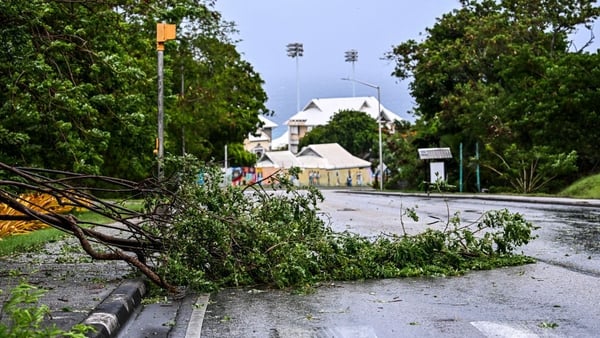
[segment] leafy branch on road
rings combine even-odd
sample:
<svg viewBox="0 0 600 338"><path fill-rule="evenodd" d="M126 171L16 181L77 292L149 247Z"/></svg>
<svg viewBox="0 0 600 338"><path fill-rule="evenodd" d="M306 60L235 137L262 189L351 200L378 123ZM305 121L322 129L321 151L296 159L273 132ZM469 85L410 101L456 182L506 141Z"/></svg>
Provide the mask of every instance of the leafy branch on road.
<svg viewBox="0 0 600 338"><path fill-rule="evenodd" d="M475 224L462 225L458 216L450 217L445 230L429 229L415 236L380 235L373 239L347 232L335 233L319 209L323 197L319 190L309 186L301 190L295 187L290 179L294 172L286 173L281 172L271 179L277 183L269 189L257 184L244 188L221 185L222 174L219 168L204 168L205 184L197 185L195 174L182 181L178 199L186 203L177 209L173 224L168 227L157 227L155 236L162 239L166 249L165 258L159 268L160 274L175 285L189 285L197 289L212 290L227 286L264 285L281 288L311 285L323 281L383 278L424 275L454 275L477 269L489 269L501 266L530 263L533 259L513 253L515 249L533 239L532 231L536 228L520 215L504 210L486 212ZM417 217L412 209L408 215Z"/></svg>
<svg viewBox="0 0 600 338"><path fill-rule="evenodd" d="M528 263L533 259L513 253L515 249L533 239L534 226L520 215L504 210L487 212L474 224L462 225L457 215L450 217L443 230L429 229L417 235L380 235L372 239L348 232L336 233L326 221L326 216L318 208L324 197L316 187L296 188L292 179L299 169L295 168L287 172L279 172L269 178L270 186L261 185L266 181L244 187L224 186L221 168L197 163L193 158L173 158L166 164L167 172L177 173L162 181L150 180L138 183L114 179L35 169L13 168L0 164L0 168L15 179L0 181L0 201L34 219L39 220L77 237L81 246L94 259L122 259L137 268L159 286L172 290L177 286L188 286L197 290L213 290L227 286L261 285L280 288L309 286L323 281L365 279L426 275L457 275L470 270ZM32 190L46 193L112 219L121 225L87 224L72 216L35 212L19 201L17 190ZM146 199L144 211L133 211L113 202L108 202L96 196L108 193ZM410 210L406 215L417 218L415 211ZM199 172L203 183L199 184Z"/></svg>

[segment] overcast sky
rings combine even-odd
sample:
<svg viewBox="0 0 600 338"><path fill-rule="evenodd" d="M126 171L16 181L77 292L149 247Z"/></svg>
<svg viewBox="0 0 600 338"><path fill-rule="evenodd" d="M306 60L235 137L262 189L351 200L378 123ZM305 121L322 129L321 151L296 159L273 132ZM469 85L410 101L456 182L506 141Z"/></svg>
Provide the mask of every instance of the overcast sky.
<svg viewBox="0 0 600 338"><path fill-rule="evenodd" d="M405 113L412 108L414 103L408 92L406 82L399 83L397 78L390 76L395 65L381 58L393 47L409 39L422 40L427 27L432 27L438 18L460 6L457 0L259 0L217 0L216 10L222 13L224 20L236 22L239 33L235 38L241 40L237 48L265 81L264 88L269 98L267 108L276 112L270 119L279 124L274 136L280 135L284 130L283 123L296 112L296 60L287 56L286 45L293 42L303 43L304 56L299 59L300 109L313 98L348 97L354 95L352 82L340 80L345 77L352 77L352 63L345 62L344 53L352 49L358 50L358 60L354 66L354 78L367 83L380 86L382 105L403 117L413 121L415 119ZM377 90L367 86L354 84L355 96L377 96Z"/></svg>
<svg viewBox="0 0 600 338"><path fill-rule="evenodd" d="M354 65L354 78L367 83L380 86L382 104L402 117L413 119L404 113L413 106L406 83L399 83L391 74L395 65L381 59L392 47L409 39L421 39L420 34L435 23L437 17L459 6L457 0L422 0L418 1L398 0L276 0L217 0L216 10L221 12L225 20L236 22L239 34L233 38L240 39L238 49L265 81L264 89L269 97L267 107L276 112L272 120L281 125L292 115L296 113L296 60L287 56L286 45L293 42L303 43L304 56L299 58L300 108L313 98L346 97L354 95L352 82L340 80L345 77L352 77L352 64L345 61L344 52L353 49L358 50L358 60ZM355 96L377 96L377 90L367 86L354 84Z"/></svg>

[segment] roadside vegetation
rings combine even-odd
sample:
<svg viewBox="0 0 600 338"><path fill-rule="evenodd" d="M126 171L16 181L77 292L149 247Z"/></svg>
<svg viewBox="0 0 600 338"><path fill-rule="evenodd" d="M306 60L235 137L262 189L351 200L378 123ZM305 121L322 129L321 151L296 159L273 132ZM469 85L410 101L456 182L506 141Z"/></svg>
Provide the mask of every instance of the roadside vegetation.
<svg viewBox="0 0 600 338"><path fill-rule="evenodd" d="M396 65L393 74L398 79L410 81L410 92L415 101L413 126L399 126L393 134L385 134L384 160L391 172L389 187L404 185L415 187L428 176L427 163L414 160L418 148L450 147L455 158L447 163L448 183L458 186L459 173L462 169L464 191L478 191L478 182L490 192L535 193L556 194L578 178L597 173L600 153L595 144L600 122L597 116L597 103L600 97L599 54L592 46L596 43L592 28L600 13L600 8L596 0L561 1L495 0L460 0L460 7L439 17L418 40L410 39L396 45L385 57ZM576 32L588 37L576 43L573 38ZM459 150L462 154L462 168L459 163Z"/></svg>
<svg viewBox="0 0 600 338"><path fill-rule="evenodd" d="M96 330L91 326L76 323L71 330L63 330L56 327L56 325L48 326L44 326L44 321L46 317L50 315L50 310L47 305L39 303L40 298L45 294L44 290L24 282L21 282L18 286L8 291L7 299L0 308L0 337L7 338L56 338L60 337L81 338L87 337L86 333ZM0 289L0 294L4 291Z"/></svg>
<svg viewBox="0 0 600 338"><path fill-rule="evenodd" d="M177 25L177 39L166 43L164 65L164 105L170 116L165 121L165 153L181 153L181 149L202 159L223 159L223 146L229 145L229 164L245 165L248 158L255 160L251 153L244 150L242 144L248 133L255 132L260 121L259 114L272 114L265 106L267 98L261 77L236 49L235 27L215 10L215 2L203 0L145 1L89 1L13 0L0 2L0 33L4 45L12 47L0 50L0 161L18 166L28 166L125 178L138 181L152 175L155 160L156 114L156 92L148 89L156 87L156 38L157 23L166 22ZM181 88L180 80L185 73L185 88Z"/></svg>
<svg viewBox="0 0 600 338"><path fill-rule="evenodd" d="M63 238L67 235L66 234L54 228L46 228L37 230L27 233L10 235L1 239L0 240L0 257L3 257L21 253L36 251L42 249L46 243L54 242Z"/></svg>
<svg viewBox="0 0 600 338"><path fill-rule="evenodd" d="M19 234L8 234L0 239L0 257L26 252L31 252L40 249L47 243L54 242L68 236L63 232L50 227L47 227L42 229L34 230ZM556 195L557 196L576 198L584 198L596 199L600 198L600 175L594 175L589 177L583 178L577 181ZM106 223L113 221L111 219L88 211L73 213L78 219L89 222ZM143 200L126 201L125 204L129 207L140 209L143 207Z"/></svg>
<svg viewBox="0 0 600 338"><path fill-rule="evenodd" d="M259 183L244 187L223 185L223 173L218 165L207 165L189 155L185 157L169 157L165 163L166 181L140 183L103 177L96 177L105 193L109 182L115 185L112 191L135 197L145 196L141 211L139 203L132 207L95 198L91 187L83 188L79 185L90 178L60 171L60 179L43 176L37 168L1 167L27 182L26 186L65 200L64 205L88 210L111 220L111 224L85 221L82 217L61 216L53 209L34 211L30 205L22 202L17 192L8 193L23 184L17 181L5 181L0 200L18 211L77 237L78 243L93 260L123 260L135 267L153 282L166 289L175 291L177 286L188 286L198 290L213 290L228 286L261 285L280 288L309 286L322 281L382 278L427 275L454 275L473 270L533 262L530 258L518 254L517 248L533 239L535 227L520 215L501 210L484 214L481 219L471 224L461 224L460 214L450 215L438 224L423 226L430 229L414 236L403 232L366 238L349 232L335 233L327 222L327 215L318 210L323 195L314 187L297 187L291 182L298 168L265 178L275 183L268 187ZM406 219L419 220L414 209L399 210ZM78 186L78 190L73 189L69 182ZM200 185L198 174L203 176Z"/></svg>
<svg viewBox="0 0 600 338"><path fill-rule="evenodd" d="M568 187L561 191L558 195L561 196L577 198L581 198L600 199L600 175L593 175L588 177L585 177L575 182Z"/></svg>

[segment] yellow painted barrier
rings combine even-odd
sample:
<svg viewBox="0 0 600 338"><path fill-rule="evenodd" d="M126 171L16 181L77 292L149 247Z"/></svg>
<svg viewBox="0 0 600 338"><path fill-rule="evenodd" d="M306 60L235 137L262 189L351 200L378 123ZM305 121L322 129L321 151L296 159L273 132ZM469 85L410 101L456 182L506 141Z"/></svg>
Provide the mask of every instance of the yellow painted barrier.
<svg viewBox="0 0 600 338"><path fill-rule="evenodd" d="M18 196L21 202L31 209L40 212L69 213L75 208L60 201L52 195L39 193L31 193ZM0 239L7 236L17 234L21 234L48 227L49 226L40 221L10 220L3 221L0 221ZM5 204L0 204L0 215L17 216L22 216L23 214Z"/></svg>

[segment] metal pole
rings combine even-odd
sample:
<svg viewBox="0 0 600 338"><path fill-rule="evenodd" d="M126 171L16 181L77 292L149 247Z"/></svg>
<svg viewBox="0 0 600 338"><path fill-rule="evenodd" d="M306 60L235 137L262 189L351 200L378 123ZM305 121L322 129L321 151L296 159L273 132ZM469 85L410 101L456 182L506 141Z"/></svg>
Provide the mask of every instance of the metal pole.
<svg viewBox="0 0 600 338"><path fill-rule="evenodd" d="M378 116L379 148L380 173L381 177L380 178L380 191L384 190L383 189L384 169L383 161L382 148L382 129L381 122L382 118L381 113L380 92L380 87L376 85L377 92L378 98L377 96L378 102Z"/></svg>
<svg viewBox="0 0 600 338"><path fill-rule="evenodd" d="M463 144L462 142L460 143L459 154L459 192L463 192Z"/></svg>
<svg viewBox="0 0 600 338"><path fill-rule="evenodd" d="M185 89L184 84L185 86L184 79L184 66L182 62L181 69L181 80L180 95L180 99L183 100L184 98L185 93ZM186 156L185 155L186 153L185 146L185 128L183 125L181 129L182 135L182 155Z"/></svg>
<svg viewBox="0 0 600 338"><path fill-rule="evenodd" d="M164 153L164 128L163 123L164 119L163 96L163 63L164 53L161 49L157 51L158 55L158 155L158 176L159 180L163 178L163 173L161 163L163 159Z"/></svg>
<svg viewBox="0 0 600 338"><path fill-rule="evenodd" d="M223 180L226 186L227 185L231 185L231 184L230 175L229 177L227 173L228 169L228 146L229 145L225 144L224 149L224 165Z"/></svg>
<svg viewBox="0 0 600 338"><path fill-rule="evenodd" d="M481 192L480 175L479 156L479 150L478 143L476 143L476 182L477 192Z"/></svg>
<svg viewBox="0 0 600 338"><path fill-rule="evenodd" d="M163 172L161 165L164 155L164 128L163 123L164 119L163 96L163 61L164 45L165 41L176 39L176 26L173 24L158 23L156 32L157 34L157 53L158 65L157 69L158 75L158 114L157 118L158 122L158 143L157 147L158 165L157 164L158 170L157 176L160 181L163 177Z"/></svg>
<svg viewBox="0 0 600 338"><path fill-rule="evenodd" d="M352 62L352 77L354 80L355 76L355 62ZM353 89L353 97L355 97L355 83L356 82L352 81Z"/></svg>
<svg viewBox="0 0 600 338"><path fill-rule="evenodd" d="M378 121L378 127L379 149L379 170L380 174L379 185L379 189L383 191L383 180L384 174L383 169L384 171L382 148L383 148L382 137L382 127L381 123L382 117L381 111L380 94L380 86L368 83L353 79L346 78L342 78L342 80L351 81L373 88L377 90L378 112L377 123Z"/></svg>
<svg viewBox="0 0 600 338"><path fill-rule="evenodd" d="M296 103L296 113L300 111L300 95L299 76L299 57L297 56L295 57L296 61L296 86L297 92Z"/></svg>

